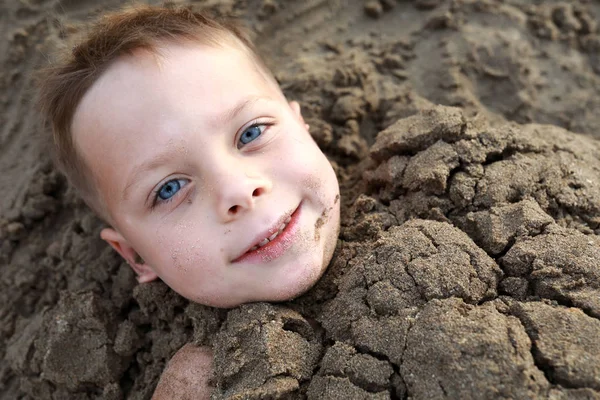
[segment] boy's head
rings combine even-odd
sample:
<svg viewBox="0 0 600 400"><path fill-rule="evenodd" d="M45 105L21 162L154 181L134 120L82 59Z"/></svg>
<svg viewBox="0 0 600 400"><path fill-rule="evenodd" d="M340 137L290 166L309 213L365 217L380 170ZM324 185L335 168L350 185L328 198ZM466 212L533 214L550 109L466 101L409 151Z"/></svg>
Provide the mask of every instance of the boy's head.
<svg viewBox="0 0 600 400"><path fill-rule="evenodd" d="M248 40L236 30L186 9L169 9L144 6L104 17L67 59L51 69L41 86L41 106L52 125L60 165L89 205L112 226L102 231L102 238L118 251L137 272L140 283L159 277L183 296L203 304L226 307L248 302L286 300L303 292L315 283L331 259L339 228L339 189L333 169L309 134L296 103L288 103L269 71L257 56Z"/></svg>

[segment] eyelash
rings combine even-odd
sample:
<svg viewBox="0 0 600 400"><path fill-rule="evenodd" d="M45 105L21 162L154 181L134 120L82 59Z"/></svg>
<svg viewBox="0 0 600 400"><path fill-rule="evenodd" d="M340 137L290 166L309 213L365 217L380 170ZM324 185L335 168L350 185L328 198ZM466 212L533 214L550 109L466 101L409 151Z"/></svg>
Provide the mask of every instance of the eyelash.
<svg viewBox="0 0 600 400"><path fill-rule="evenodd" d="M163 187L169 182L174 181L184 180L184 178L174 178L167 181L161 184L153 191L152 196L152 202L150 206L151 211L158 207L165 205L173 201L175 197L179 196L181 191L185 189L189 182L181 186L179 190L174 195L169 198L165 200L159 200L159 194Z"/></svg>
<svg viewBox="0 0 600 400"><path fill-rule="evenodd" d="M267 129L273 125L274 125L274 122L261 121L260 119L255 119L257 120L252 121L252 123L241 130L240 134L236 136L236 143L235 143L237 148L240 149L248 145L253 142L251 142L246 144L241 144L240 146L241 135L245 132L252 128L257 127L264 126L265 128L263 132L261 132L261 136L265 133Z"/></svg>

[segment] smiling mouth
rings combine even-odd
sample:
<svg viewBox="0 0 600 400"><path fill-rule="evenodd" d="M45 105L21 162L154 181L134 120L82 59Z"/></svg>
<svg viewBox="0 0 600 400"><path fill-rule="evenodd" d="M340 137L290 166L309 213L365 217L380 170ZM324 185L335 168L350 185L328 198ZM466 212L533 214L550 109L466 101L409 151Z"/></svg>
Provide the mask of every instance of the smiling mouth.
<svg viewBox="0 0 600 400"><path fill-rule="evenodd" d="M285 220L279 227L277 231L267 238L265 238L256 245L249 250L248 252L254 251L265 246L279 236L279 234L283 232L291 220L291 215L285 219Z"/></svg>
<svg viewBox="0 0 600 400"><path fill-rule="evenodd" d="M234 263L243 261L262 262L276 258L286 252L293 242L293 238L297 231L299 211L301 207L301 203L294 211L286 216L282 217L278 225L274 228L269 229L263 238L259 240L251 247L233 261Z"/></svg>

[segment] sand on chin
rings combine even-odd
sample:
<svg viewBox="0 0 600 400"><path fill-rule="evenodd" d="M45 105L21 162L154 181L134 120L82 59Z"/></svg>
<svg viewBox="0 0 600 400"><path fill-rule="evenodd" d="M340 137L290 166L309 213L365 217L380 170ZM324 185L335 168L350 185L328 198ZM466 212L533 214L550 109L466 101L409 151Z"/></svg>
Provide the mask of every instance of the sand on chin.
<svg viewBox="0 0 600 400"><path fill-rule="evenodd" d="M46 61L46 53L77 32L77 23L119 5L119 1L89 2L37 0L12 3L1 10L3 42L1 79L0 188L0 308L0 398L73 399L149 399L169 358L188 342L214 346L216 399L394 399L491 398L600 399L600 141L600 66L599 3L590 1L393 0L292 2L283 0L199 2L194 6L244 18L257 33L256 41L288 96L299 101L314 138L333 163L341 185L342 227L334 258L322 280L301 298L282 304L254 303L226 311L190 303L159 282L137 285L132 270L98 238L101 225L52 166L45 133L32 106L32 71Z"/></svg>

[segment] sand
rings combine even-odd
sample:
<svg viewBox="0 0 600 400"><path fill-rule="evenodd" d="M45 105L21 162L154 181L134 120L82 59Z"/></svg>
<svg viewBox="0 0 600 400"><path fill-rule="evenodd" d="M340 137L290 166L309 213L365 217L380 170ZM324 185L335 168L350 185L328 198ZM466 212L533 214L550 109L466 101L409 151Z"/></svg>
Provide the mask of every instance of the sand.
<svg viewBox="0 0 600 400"><path fill-rule="evenodd" d="M159 282L137 285L132 270L97 237L103 225L86 208L52 166L46 133L35 114L31 73L48 59L48 53L78 30L77 25L121 2L25 0L0 6L0 63L0 188L0 399L149 399L168 359L187 342L215 346L216 399L470 399L485 398L600 399L600 141L600 46L598 1L384 0L352 1L230 0L193 2L194 6L241 17L256 33L256 43L289 97L300 101L313 135L332 162L341 182L342 228L334 259L322 280L304 296L283 304L252 304L224 311L189 303Z"/></svg>

